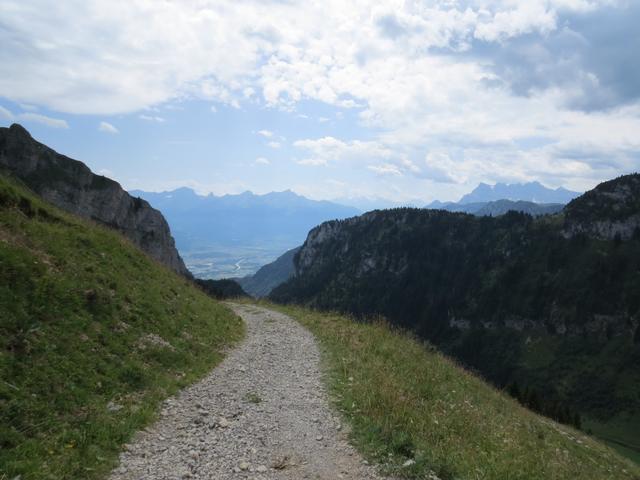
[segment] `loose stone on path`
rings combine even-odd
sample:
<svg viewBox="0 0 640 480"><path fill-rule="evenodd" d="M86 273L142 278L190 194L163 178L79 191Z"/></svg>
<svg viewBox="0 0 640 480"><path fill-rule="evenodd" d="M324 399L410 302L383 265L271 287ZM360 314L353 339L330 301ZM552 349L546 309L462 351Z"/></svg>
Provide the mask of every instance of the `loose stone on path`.
<svg viewBox="0 0 640 480"><path fill-rule="evenodd" d="M345 430L335 412L330 409L326 392L321 380L319 349L312 334L286 315L250 305L231 305L247 324L247 338L217 367L205 378L164 403L157 423L137 435L120 456L120 465L111 473L110 480L241 479L381 479L373 467L365 463L360 455L348 444Z"/></svg>

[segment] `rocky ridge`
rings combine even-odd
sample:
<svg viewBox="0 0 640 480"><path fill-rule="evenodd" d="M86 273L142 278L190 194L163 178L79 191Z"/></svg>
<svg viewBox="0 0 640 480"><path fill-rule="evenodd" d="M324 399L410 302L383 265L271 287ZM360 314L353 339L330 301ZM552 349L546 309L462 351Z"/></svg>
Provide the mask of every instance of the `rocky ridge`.
<svg viewBox="0 0 640 480"><path fill-rule="evenodd" d="M180 274L191 276L177 250L167 222L161 213L150 206L146 201L131 196L116 182L103 176L96 175L83 163L60 154L33 139L27 130L16 123L8 128L0 128L0 168L7 170L20 179L30 188L47 201L69 212L116 229L153 258Z"/></svg>
<svg viewBox="0 0 640 480"><path fill-rule="evenodd" d="M640 174L633 174L624 176L602 183L596 188L588 192L569 203L564 209L565 219L563 234L567 237L571 237L581 234L604 240L612 240L616 238L627 240L640 233Z"/></svg>

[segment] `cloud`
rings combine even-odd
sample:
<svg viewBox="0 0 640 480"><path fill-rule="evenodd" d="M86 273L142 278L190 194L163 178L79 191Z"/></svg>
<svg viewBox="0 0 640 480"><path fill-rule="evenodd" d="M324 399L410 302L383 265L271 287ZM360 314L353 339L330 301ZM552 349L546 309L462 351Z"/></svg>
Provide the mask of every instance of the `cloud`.
<svg viewBox="0 0 640 480"><path fill-rule="evenodd" d="M12 112L6 108L2 106L0 106L0 118L8 120L13 120L14 116Z"/></svg>
<svg viewBox="0 0 640 480"><path fill-rule="evenodd" d="M300 141L302 163L321 165L349 163L363 167L392 165L405 177L454 184L501 178L527 179L544 176L541 165L558 175L575 173L574 182L586 184L611 173L601 156L613 157L622 169L639 149L640 52L640 3L618 0L457 0L417 2L380 1L344 2L337 0L315 3L292 1L221 3L213 0L148 2L52 2L33 0L26 9L19 0L4 0L1 7L0 96L64 112L106 115L139 111L175 100L196 98L238 108L247 104L276 108L294 114L309 100L330 107L320 111L329 118L337 109L352 108L367 140L314 139ZM595 155L576 160L562 154L591 148ZM548 145L526 145L526 138L548 138ZM433 151L448 157L434 157L425 161Z"/></svg>
<svg viewBox="0 0 640 480"><path fill-rule="evenodd" d="M120 132L119 131L116 127L109 123L104 121L101 121L98 128L99 131L112 134L116 134Z"/></svg>
<svg viewBox="0 0 640 480"><path fill-rule="evenodd" d="M26 111L37 111L38 109L38 107L37 106L23 103L19 104L20 108Z"/></svg>
<svg viewBox="0 0 640 480"><path fill-rule="evenodd" d="M314 139L304 139L293 142L294 147L311 153L315 158L323 160L325 164L331 162L360 162L364 160L369 161L373 159L388 159L396 156L395 152L380 143L376 142L354 140L350 141L343 141L330 136Z"/></svg>
<svg viewBox="0 0 640 480"><path fill-rule="evenodd" d="M138 117L142 120L148 121L151 122L161 123L166 122L164 118L159 116L155 116L143 114L142 114Z"/></svg>
<svg viewBox="0 0 640 480"><path fill-rule="evenodd" d="M367 168L372 171L380 175L388 175L403 176L399 169L396 165L388 164L383 164L381 165L368 165Z"/></svg>
<svg viewBox="0 0 640 480"><path fill-rule="evenodd" d="M65 120L61 119L54 118L39 114L33 113L20 113L17 118L29 122L33 122L42 124L52 128L66 129L70 128L68 124Z"/></svg>
<svg viewBox="0 0 640 480"><path fill-rule="evenodd" d="M271 163L267 158L261 157L257 157L254 163L260 165L270 165Z"/></svg>
<svg viewBox="0 0 640 480"><path fill-rule="evenodd" d="M68 124L65 120L54 118L39 114L30 112L22 113L15 115L8 109L0 105L0 118L11 121L22 121L38 123L45 125L52 128L66 129L70 128Z"/></svg>
<svg viewBox="0 0 640 480"><path fill-rule="evenodd" d="M126 113L186 96L200 97L235 106L259 93L267 104L290 105L306 97L346 108L366 106L371 99L354 88L362 72L369 76L368 83L376 81L374 62L381 58L399 59L408 70L412 60L438 48L464 52L476 40L488 43L502 43L521 36L535 34L544 36L557 29L560 15L593 11L608 2L534 0L516 3L510 0L410 3L399 6L392 0L345 5L336 0L310 5L306 2L238 2L232 5L222 5L212 0L114 3L88 0L81 3L58 2L53 8L47 0L35 0L29 9L21 8L19 0L5 0L2 9L4 24L0 39L5 47L1 56L2 64L14 74L0 77L0 95L46 106L63 112L103 114ZM64 39L58 34L62 28L65 32ZM36 81L46 75L47 82Z"/></svg>
<svg viewBox="0 0 640 480"><path fill-rule="evenodd" d="M271 141L266 144L271 148L277 149L281 147L281 146L280 142L275 141Z"/></svg>
<svg viewBox="0 0 640 480"><path fill-rule="evenodd" d="M573 10L558 12L557 24L561 26L548 32L543 36L526 35L501 44L478 44L469 52L470 56L488 62L499 81L517 95L534 96L538 92L555 88L563 92L565 106L586 111L609 109L637 101L640 97L640 66L636 60L637 52L640 47L640 33L636 27L640 16L640 3L631 2L620 8L607 8L597 9L595 3Z"/></svg>
<svg viewBox="0 0 640 480"><path fill-rule="evenodd" d="M266 138L270 138L273 136L273 132L268 130L261 130L257 132L260 135Z"/></svg>
<svg viewBox="0 0 640 480"><path fill-rule="evenodd" d="M324 159L320 158L306 158L308 159L303 159L296 162L297 164L305 166L326 166L328 162Z"/></svg>

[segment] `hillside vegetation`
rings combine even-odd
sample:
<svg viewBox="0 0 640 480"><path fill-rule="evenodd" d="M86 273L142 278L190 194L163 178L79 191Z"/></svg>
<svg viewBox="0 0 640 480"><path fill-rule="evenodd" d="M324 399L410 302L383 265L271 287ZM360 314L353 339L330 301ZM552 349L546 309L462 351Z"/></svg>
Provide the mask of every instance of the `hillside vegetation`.
<svg viewBox="0 0 640 480"><path fill-rule="evenodd" d="M636 422L622 422L640 410L640 237L638 201L640 197L640 175L629 175L606 183L570 203L561 215L537 218L514 212L494 218L431 210L403 209L372 212L350 220L326 223L312 230L296 258L296 275L271 293L272 300L346 312L362 317L382 315L394 324L410 329L498 385L525 394L524 403L552 417L577 424L576 411L589 420L595 434L607 421L629 426L628 431L615 433L609 429L601 436L640 451L640 433Z"/></svg>
<svg viewBox="0 0 640 480"><path fill-rule="evenodd" d="M243 329L240 320L189 282L148 257L117 233L81 220L46 204L12 179L0 174L0 479L80 479L101 477L113 466L120 448L132 434L153 420L159 401L203 375L221 360L224 349L242 337Z"/></svg>
<svg viewBox="0 0 640 480"><path fill-rule="evenodd" d="M294 271L294 264L293 259L296 253L299 251L300 247L289 250L280 256L274 261L262 267L253 275L235 279L245 291L255 298L267 297L273 289L283 283L293 275Z"/></svg>
<svg viewBox="0 0 640 480"><path fill-rule="evenodd" d="M288 314L309 328L319 340L323 351L332 397L352 427L352 438L369 459L386 465L389 472L401 478L429 478L433 472L442 480L463 480L636 479L640 478L640 468L582 433L532 413L505 394L498 391L458 366L431 347L381 323L359 323L338 314L325 314L298 307L269 305Z"/></svg>

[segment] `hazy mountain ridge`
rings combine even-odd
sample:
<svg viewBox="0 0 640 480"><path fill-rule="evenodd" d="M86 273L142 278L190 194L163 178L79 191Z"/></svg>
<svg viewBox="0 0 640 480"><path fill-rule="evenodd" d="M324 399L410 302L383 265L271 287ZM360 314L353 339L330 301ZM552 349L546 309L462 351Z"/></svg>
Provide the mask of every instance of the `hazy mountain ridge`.
<svg viewBox="0 0 640 480"><path fill-rule="evenodd" d="M242 277L254 273L262 266L273 261L284 252L302 244L309 230L324 221L351 217L360 213L358 209L325 201L310 200L291 191L273 192L263 195L257 195L250 192L225 196L199 195L189 188L181 188L172 191L156 193L133 190L132 194L142 197L164 214L176 239L177 246L193 273L200 278Z"/></svg>
<svg viewBox="0 0 640 480"><path fill-rule="evenodd" d="M465 204L481 202L487 202L499 200L526 201L537 203L561 203L565 204L581 194L561 187L554 189L546 187L539 182L523 183L511 184L499 183L492 185L481 183L471 192L463 196L457 203L461 204Z"/></svg>
<svg viewBox="0 0 640 480"><path fill-rule="evenodd" d="M500 217L479 217L436 210L401 209L370 212L359 217L324 224L311 231L295 260L296 274L270 294L275 301L300 303L323 309L339 310L358 315L382 314L392 322L412 329L502 386L516 380L541 391L546 398L562 399L588 414L603 418L640 409L639 374L635 366L640 358L640 231L637 227L639 175L628 175L603 184L576 200L557 215L535 218L514 211ZM586 226L607 220L609 211L616 213L615 223L632 233L615 242Z"/></svg>
<svg viewBox="0 0 640 480"><path fill-rule="evenodd" d="M443 210L451 212L459 212L471 214L477 216L495 216L502 215L510 211L514 211L528 214L533 216L537 216L557 213L563 209L564 204L558 203L538 203L521 200L511 200L501 199L487 202L476 202L464 204L447 202L434 202L425 208Z"/></svg>
<svg viewBox="0 0 640 480"><path fill-rule="evenodd" d="M560 212L564 208L564 204L556 203L547 204L547 203L542 204L524 201L503 200L490 201L474 213L477 216L494 216L503 215L510 211L514 211L536 216L554 214Z"/></svg>
<svg viewBox="0 0 640 480"><path fill-rule="evenodd" d="M160 212L152 208L147 202L130 196L117 182L102 176L96 175L83 163L60 154L33 139L29 133L20 125L15 124L8 128L0 128L0 166L19 178L30 188L47 201L67 211L88 219L96 221L119 231L152 257L175 271L184 275L190 275L175 247L175 243L165 219Z"/></svg>
<svg viewBox="0 0 640 480"><path fill-rule="evenodd" d="M424 208L445 210L452 212L463 212L479 216L493 216L502 215L510 211L516 211L536 216L556 213L561 210L564 205L580 195L580 193L571 191L562 187L555 189L548 188L538 182L528 182L530 183L510 184L498 183L494 185L481 183L471 192L465 195L457 202L443 202L435 200Z"/></svg>
<svg viewBox="0 0 640 480"><path fill-rule="evenodd" d="M237 283L248 293L254 297L259 298L268 296L274 288L288 280L295 272L294 258L301 247L297 247L286 252L273 262L262 267L253 275L236 279Z"/></svg>
<svg viewBox="0 0 640 480"><path fill-rule="evenodd" d="M141 197L163 212L175 232L177 244L181 248L187 249L199 243L243 244L248 245L273 241L283 241L292 243L292 247L302 242L310 228L329 219L345 218L359 214L360 210L326 201L310 200L291 191L275 192L259 195L248 192L232 195L216 196L212 194L206 196L198 195L191 189L184 187L172 191L156 193L133 190L131 194Z"/></svg>

